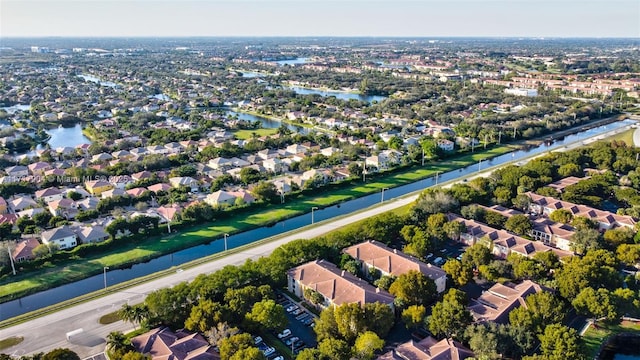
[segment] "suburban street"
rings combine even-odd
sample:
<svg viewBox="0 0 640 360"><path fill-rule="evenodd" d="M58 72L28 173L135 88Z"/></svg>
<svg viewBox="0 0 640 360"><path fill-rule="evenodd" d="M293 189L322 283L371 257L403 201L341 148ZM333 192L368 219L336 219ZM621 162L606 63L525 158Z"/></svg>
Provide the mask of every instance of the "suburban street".
<svg viewBox="0 0 640 360"><path fill-rule="evenodd" d="M128 331L132 329L131 324L120 321L107 325L98 324L99 318L118 309L125 303L135 304L141 302L147 294L159 288L168 287L184 281L190 281L200 274L213 272L227 265L240 265L248 259L255 259L268 255L277 247L294 240L304 238L313 238L374 215L413 203L419 195L415 194L389 201L350 215L325 221L289 235L285 234L277 237L273 241L265 243L195 267L179 271L171 275L87 302L0 331L0 340L15 336L25 337L23 342L2 352L16 356L40 352L46 352L58 347L69 348L84 358L104 351L106 336L113 331ZM568 145L563 150L581 146L629 129L627 126L605 134L599 134L589 139ZM448 186L456 182L467 181L475 177L488 175L496 168L492 168L464 178L460 178L443 185ZM77 333L67 340L66 334L71 332ZM526 163L530 158L516 162L519 165Z"/></svg>

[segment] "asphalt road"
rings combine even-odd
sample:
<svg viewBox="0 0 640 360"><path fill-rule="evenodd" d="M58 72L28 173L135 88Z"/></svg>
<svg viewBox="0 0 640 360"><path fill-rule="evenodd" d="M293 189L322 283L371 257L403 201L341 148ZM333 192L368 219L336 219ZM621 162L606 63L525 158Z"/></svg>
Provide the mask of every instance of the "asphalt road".
<svg viewBox="0 0 640 360"><path fill-rule="evenodd" d="M115 293L84 303L8 328L0 330L0 340L15 336L24 336L24 342L2 351L13 356L49 351L55 348L64 347L69 348L77 353L83 358L100 353L104 350L106 336L113 331L130 331L134 327L130 324L120 321L107 325L98 324L99 317L117 310L125 303L135 304L141 302L147 294L157 289L171 286L184 281L190 281L200 274L213 272L227 265L241 265L249 258L254 259L268 255L276 248L288 242L298 239L316 237L352 223L414 202L418 195L412 195L403 198L392 200L357 213L333 220L329 220L290 235L285 234L272 241L198 266ZM626 128L569 145L562 150L581 146L625 130ZM467 181L476 177L489 175L496 168L492 168L456 181ZM83 331L67 340L66 334L80 329ZM518 161L518 166L526 163L529 159ZM449 186L454 182L450 182L445 186Z"/></svg>

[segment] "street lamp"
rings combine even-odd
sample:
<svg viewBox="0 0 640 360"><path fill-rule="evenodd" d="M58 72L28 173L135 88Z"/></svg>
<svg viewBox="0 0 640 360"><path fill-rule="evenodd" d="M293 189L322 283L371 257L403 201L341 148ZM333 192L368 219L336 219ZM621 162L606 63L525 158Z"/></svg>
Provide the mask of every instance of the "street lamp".
<svg viewBox="0 0 640 360"><path fill-rule="evenodd" d="M224 249L226 252L228 248L227 245L227 239L229 235L230 234L226 233L224 235Z"/></svg>
<svg viewBox="0 0 640 360"><path fill-rule="evenodd" d="M384 202L384 192L385 190L389 190L389 188L382 188L381 197L381 202Z"/></svg>
<svg viewBox="0 0 640 360"><path fill-rule="evenodd" d="M435 178L435 183L436 187L438 185L439 173L441 171L436 171Z"/></svg>
<svg viewBox="0 0 640 360"><path fill-rule="evenodd" d="M317 207L312 207L311 210L311 223L314 224L314 210L316 210L319 208Z"/></svg>
<svg viewBox="0 0 640 360"><path fill-rule="evenodd" d="M481 159L480 161L479 159L478 168L479 173L481 170L481 164L483 160Z"/></svg>
<svg viewBox="0 0 640 360"><path fill-rule="evenodd" d="M105 267L103 267L103 274L104 286L105 291L107 287L107 282L106 271L110 268L107 266Z"/></svg>

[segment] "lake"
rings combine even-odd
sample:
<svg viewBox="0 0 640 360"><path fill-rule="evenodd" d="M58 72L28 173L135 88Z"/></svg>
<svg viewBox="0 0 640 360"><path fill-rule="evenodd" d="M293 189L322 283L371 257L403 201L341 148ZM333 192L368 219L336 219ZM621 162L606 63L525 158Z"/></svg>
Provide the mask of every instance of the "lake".
<svg viewBox="0 0 640 360"><path fill-rule="evenodd" d="M640 360L640 355L635 355L619 354L615 354L613 358L613 360Z"/></svg>
<svg viewBox="0 0 640 360"><path fill-rule="evenodd" d="M99 84L99 85L109 87L116 88L118 85L112 82L108 81L104 81L94 76L90 75L83 74L77 76L87 81L93 82Z"/></svg>
<svg viewBox="0 0 640 360"><path fill-rule="evenodd" d="M88 139L82 132L82 127L80 123L76 123L74 127L64 127L60 126L56 128L48 129L46 131L51 137L47 143L50 145L51 149L55 149L59 147L75 147L81 144L91 144L91 140ZM42 148L40 144L38 148Z"/></svg>
<svg viewBox="0 0 640 360"><path fill-rule="evenodd" d="M224 251L224 243L220 238L212 239L210 243L182 250L122 269L113 269L88 278L3 303L0 307L0 321L94 291L102 289L106 278L108 286L180 265L199 258ZM597 127L564 137L552 143L545 143L509 153L459 169L439 174L438 178L431 177L384 191L384 200L388 201L415 191L421 190L454 179L460 179L491 167L563 148L567 145L617 129L628 127L637 123L631 120L624 120L604 126ZM311 224L311 214L308 213L278 222L272 226L262 227L231 235L227 238L229 250L234 248ZM315 211L315 222L349 214L381 202L381 193L375 193ZM637 360L633 358L619 358L618 360Z"/></svg>
<svg viewBox="0 0 640 360"><path fill-rule="evenodd" d="M309 128L298 126L292 124L279 121L264 117L244 113L240 113L232 111L227 111L226 114L228 116L237 116L241 120L247 121L253 123L259 121L261 122L262 128L278 128L283 125L284 125L291 131L303 134L307 134L310 132Z"/></svg>
<svg viewBox="0 0 640 360"><path fill-rule="evenodd" d="M280 66L286 66L284 65L294 66L299 64L303 64L307 62L308 58L294 58L296 59L292 59L275 61L275 63L279 65Z"/></svg>
<svg viewBox="0 0 640 360"><path fill-rule="evenodd" d="M354 99L371 103L374 101L378 102L378 103L388 98L384 96L372 95L364 95L356 93L345 92L341 91L321 90L302 87L292 86L287 86L286 88L290 89L297 93L302 95L315 94L320 95L324 97L334 96L339 99L346 100Z"/></svg>

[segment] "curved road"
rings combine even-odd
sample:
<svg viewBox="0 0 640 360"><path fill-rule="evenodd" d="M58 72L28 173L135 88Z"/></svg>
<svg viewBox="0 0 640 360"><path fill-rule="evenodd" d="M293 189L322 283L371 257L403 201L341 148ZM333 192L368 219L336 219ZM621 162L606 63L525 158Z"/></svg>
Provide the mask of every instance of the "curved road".
<svg viewBox="0 0 640 360"><path fill-rule="evenodd" d="M0 330L0 340L15 336L25 337L23 342L1 352L17 356L40 352L47 352L55 348L66 347L85 357L100 353L104 350L106 336L113 331L130 331L133 325L120 321L107 325L98 324L100 317L119 309L124 303L134 304L141 302L147 294L159 288L169 287L181 282L191 280L201 273L211 273L227 265L241 265L248 259L256 259L270 254L275 248L293 240L316 237L352 223L412 203L419 196L415 194L386 202L338 219L325 221L289 235L283 234L273 240L198 266L118 292L84 303L8 328ZM566 146L563 150L581 146L629 129L625 127L617 130ZM451 181L446 186L476 177L489 175L496 168L491 168L480 173ZM83 330L67 340L66 334L79 329ZM522 165L532 158L547 155L541 154L530 158L518 161L517 165Z"/></svg>

